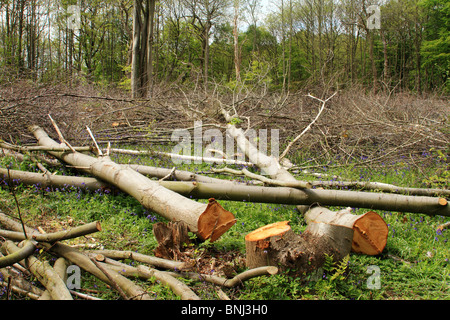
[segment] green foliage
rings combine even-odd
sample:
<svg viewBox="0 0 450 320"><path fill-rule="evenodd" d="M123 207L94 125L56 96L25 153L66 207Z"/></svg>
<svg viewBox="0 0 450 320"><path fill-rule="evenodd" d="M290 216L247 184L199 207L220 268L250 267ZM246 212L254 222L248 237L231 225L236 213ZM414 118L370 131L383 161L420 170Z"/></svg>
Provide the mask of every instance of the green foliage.
<svg viewBox="0 0 450 320"><path fill-rule="evenodd" d="M429 70L427 71L433 74L433 83L443 83L447 93L450 92L450 5L448 1L442 0L423 0L419 3L427 19L425 23L425 35L421 50L421 54L423 58L423 66Z"/></svg>
<svg viewBox="0 0 450 320"><path fill-rule="evenodd" d="M275 91L289 79L290 90L314 83L339 85L352 84L358 81L372 85L370 45L367 41L369 32L374 41L373 61L379 78L388 86L400 82L401 87L411 89L443 90L448 93L450 89L450 25L450 8L447 0L406 0L386 1L381 5L382 29L369 31L364 26L364 20L354 24L358 12L364 12L364 2L338 2L327 0L318 3L309 0L286 3L267 15L256 25L251 24L244 30L239 30L239 48L241 55L241 78L244 85L253 85L256 81ZM27 1L22 8L20 0L10 0L0 5L5 15L0 24L0 69L0 82L10 81L6 74L41 82L56 82L75 79L108 86L112 84L129 91L130 85L129 75L132 26L132 6L125 5L120 1L93 0L80 2L65 0L57 2ZM154 46L154 79L163 83L175 81L192 86L203 77L204 63L203 32L205 26L201 12L190 13L186 2L172 0L156 4ZM235 80L233 26L225 16L226 9L232 9L232 2L223 2L214 14L210 38L210 56L208 76L212 82L226 85L233 90L241 85ZM70 17L69 5L81 5L80 30L67 29L67 22ZM22 30L18 28L19 17L23 17ZM384 64L385 52L388 69ZM380 78L386 74L388 79Z"/></svg>

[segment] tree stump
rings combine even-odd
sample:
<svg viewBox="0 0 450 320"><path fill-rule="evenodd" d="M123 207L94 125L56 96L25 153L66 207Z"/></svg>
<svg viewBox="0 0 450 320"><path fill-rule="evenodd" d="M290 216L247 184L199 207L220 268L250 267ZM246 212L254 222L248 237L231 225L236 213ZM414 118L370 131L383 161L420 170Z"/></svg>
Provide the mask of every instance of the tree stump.
<svg viewBox="0 0 450 320"><path fill-rule="evenodd" d="M280 270L295 274L302 274L311 272L321 267L325 262L327 256L332 256L334 261L340 261L350 253L353 236L353 229L344 226L321 223L311 223L301 235L295 234L292 230L288 221L283 221L264 226L250 233L245 237L246 251L246 264L248 268L254 268L264 266L277 266Z"/></svg>
<svg viewBox="0 0 450 320"><path fill-rule="evenodd" d="M156 257L172 260L177 260L178 258L184 250L184 249L190 242L187 224L181 221L176 222L162 223L163 222L154 224L153 229L153 233L158 243L158 245L154 252Z"/></svg>
<svg viewBox="0 0 450 320"><path fill-rule="evenodd" d="M334 212L322 207L313 207L305 214L305 218L308 224L312 222L320 222L329 224L333 224L345 226L354 230L352 244L352 251L358 253L369 255L378 255L383 251L387 243L388 231L388 227L385 221L377 213L370 211L361 215L357 215L351 214L351 208L347 208L338 212Z"/></svg>

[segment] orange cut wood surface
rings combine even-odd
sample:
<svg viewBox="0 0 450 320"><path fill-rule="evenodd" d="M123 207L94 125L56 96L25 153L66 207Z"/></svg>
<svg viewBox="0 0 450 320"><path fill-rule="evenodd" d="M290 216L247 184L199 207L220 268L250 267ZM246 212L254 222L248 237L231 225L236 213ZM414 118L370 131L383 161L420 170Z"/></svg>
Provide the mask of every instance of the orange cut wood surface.
<svg viewBox="0 0 450 320"><path fill-rule="evenodd" d="M278 222L267 225L259 228L246 235L245 240L250 242L263 240L269 238L273 236L281 235L290 230L291 228L289 225L290 221L280 221L282 222Z"/></svg>
<svg viewBox="0 0 450 320"><path fill-rule="evenodd" d="M378 255L383 251L387 243L388 231L388 227L384 220L376 213L372 211L368 212L361 218L356 221L353 227L354 233L352 248L354 252L370 255Z"/></svg>
<svg viewBox="0 0 450 320"><path fill-rule="evenodd" d="M236 219L232 213L224 209L215 199L211 198L208 204L206 209L200 216L198 220L198 233L203 240L209 239L212 243L216 240L230 228L236 223Z"/></svg>

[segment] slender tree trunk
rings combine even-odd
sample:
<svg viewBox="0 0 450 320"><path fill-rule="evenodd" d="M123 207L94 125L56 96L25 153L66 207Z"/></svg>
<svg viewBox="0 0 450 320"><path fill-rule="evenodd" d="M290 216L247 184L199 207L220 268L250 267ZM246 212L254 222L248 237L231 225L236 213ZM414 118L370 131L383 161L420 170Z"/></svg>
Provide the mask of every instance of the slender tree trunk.
<svg viewBox="0 0 450 320"><path fill-rule="evenodd" d="M208 90L209 74L209 69L210 51L210 47L209 42L211 25L209 21L207 21L205 25L204 34L204 82L204 86L205 94Z"/></svg>
<svg viewBox="0 0 450 320"><path fill-rule="evenodd" d="M239 14L239 10L240 0L235 0L234 3L234 24L233 28L234 44L234 60L236 77L236 81L239 83L241 80L241 70L240 72L241 57L240 53L238 36L239 32L238 28Z"/></svg>
<svg viewBox="0 0 450 320"><path fill-rule="evenodd" d="M134 0L133 15L133 35L132 58L132 62L131 83L132 97L135 98L139 97L141 76L140 78L141 71L140 54L140 35L141 31L140 20L140 11L139 0Z"/></svg>
<svg viewBox="0 0 450 320"><path fill-rule="evenodd" d="M372 79L373 85L372 83L373 89L372 87L374 94L377 90L377 71L375 62L374 49L374 38L375 36L374 31L370 32L367 29L367 34L369 38L370 43L369 44L369 54L371 63L372 73Z"/></svg>
<svg viewBox="0 0 450 320"><path fill-rule="evenodd" d="M153 87L154 81L153 77L154 71L154 20L155 12L156 0L148 0L147 2L149 13L149 19L150 23L149 24L148 35L147 56L148 90L150 97L153 93Z"/></svg>
<svg viewBox="0 0 450 320"><path fill-rule="evenodd" d="M387 83L385 84L389 84L389 72L388 55L387 48L388 50L387 41L383 30L380 30L380 34L382 39L383 45L384 66L383 75L384 81Z"/></svg>

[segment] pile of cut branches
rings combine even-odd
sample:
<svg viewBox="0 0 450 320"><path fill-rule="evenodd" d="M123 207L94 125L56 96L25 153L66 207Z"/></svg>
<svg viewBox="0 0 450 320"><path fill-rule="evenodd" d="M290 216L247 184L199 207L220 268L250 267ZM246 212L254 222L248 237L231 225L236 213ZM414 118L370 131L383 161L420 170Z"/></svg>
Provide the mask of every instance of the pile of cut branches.
<svg viewBox="0 0 450 320"><path fill-rule="evenodd" d="M41 233L0 212L0 237L4 240L1 247L0 262L0 269L1 279L0 283L9 297L11 291L29 298L39 300L68 300L79 299L98 300L99 298L76 291L75 281L68 279L69 267L73 270L75 266L95 276L117 292L125 300L153 300L146 290L128 278L155 279L167 286L182 300L199 300L197 294L178 278L189 278L194 280L210 282L222 287L229 288L240 285L243 281L254 277L278 273L277 267L262 267L246 271L231 278L226 278L215 275L193 272L193 265L185 262L164 259L129 251L107 250L82 251L61 242L63 241L101 231L101 227L98 221L67 230L51 233ZM49 259L44 260L42 251L57 259L52 266ZM26 280L31 274L39 281L40 287ZM119 261L129 259L138 263L132 266ZM221 291L222 296L226 298L225 294Z"/></svg>

